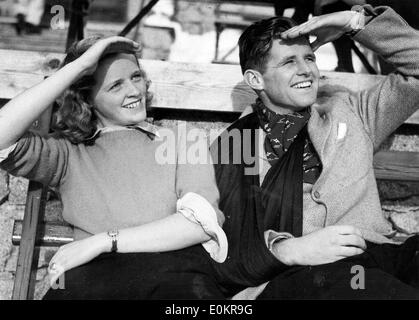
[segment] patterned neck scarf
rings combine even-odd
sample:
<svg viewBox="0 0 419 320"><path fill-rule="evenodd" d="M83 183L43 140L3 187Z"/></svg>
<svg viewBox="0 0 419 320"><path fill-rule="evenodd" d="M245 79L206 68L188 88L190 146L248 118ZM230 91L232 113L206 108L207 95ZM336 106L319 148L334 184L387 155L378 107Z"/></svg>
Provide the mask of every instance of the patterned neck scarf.
<svg viewBox="0 0 419 320"><path fill-rule="evenodd" d="M266 156L271 165L275 164L287 151L299 133L308 123L310 116L308 108L302 111L289 114L277 114L265 106L258 97L254 106L254 110L256 111L262 128L266 134L264 145ZM322 167L319 157L307 134L304 148L303 159L303 181L307 183L314 184L320 175Z"/></svg>

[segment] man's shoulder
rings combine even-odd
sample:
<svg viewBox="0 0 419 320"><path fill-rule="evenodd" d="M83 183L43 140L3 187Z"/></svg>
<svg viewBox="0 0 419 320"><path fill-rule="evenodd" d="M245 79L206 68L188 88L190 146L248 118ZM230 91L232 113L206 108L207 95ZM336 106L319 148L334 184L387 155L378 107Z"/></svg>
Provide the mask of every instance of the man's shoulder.
<svg viewBox="0 0 419 320"><path fill-rule="evenodd" d="M351 112L355 106L356 96L357 93L346 88L342 86L336 85L325 85L327 86L322 86L318 93L317 104L321 106L321 108L324 112L331 113L339 111Z"/></svg>

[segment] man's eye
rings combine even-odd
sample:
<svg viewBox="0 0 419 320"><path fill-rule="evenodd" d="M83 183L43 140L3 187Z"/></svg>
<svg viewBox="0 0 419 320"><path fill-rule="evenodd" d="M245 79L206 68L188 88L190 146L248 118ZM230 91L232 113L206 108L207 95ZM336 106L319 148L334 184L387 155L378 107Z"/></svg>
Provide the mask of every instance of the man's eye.
<svg viewBox="0 0 419 320"><path fill-rule="evenodd" d="M316 57L314 56L310 56L306 58L308 59L306 60L314 62L316 61Z"/></svg>
<svg viewBox="0 0 419 320"><path fill-rule="evenodd" d="M135 81L139 81L143 78L142 77L140 74L136 74L132 76L132 79Z"/></svg>

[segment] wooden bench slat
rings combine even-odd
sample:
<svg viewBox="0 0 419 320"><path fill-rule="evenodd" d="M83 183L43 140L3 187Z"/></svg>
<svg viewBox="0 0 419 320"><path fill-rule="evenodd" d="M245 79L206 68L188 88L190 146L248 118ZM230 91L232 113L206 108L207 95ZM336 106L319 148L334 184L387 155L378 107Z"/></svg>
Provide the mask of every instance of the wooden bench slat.
<svg viewBox="0 0 419 320"><path fill-rule="evenodd" d="M392 180L415 181L419 181L419 152L412 152L390 151L382 151L377 153L374 157L374 166L376 177L377 179Z"/></svg>
<svg viewBox="0 0 419 320"><path fill-rule="evenodd" d="M49 223L42 222L39 227L39 232L35 242L36 245L41 246L60 246L64 244L72 242L74 240L73 231L73 227L69 225L53 223L49 222ZM23 220L15 220L13 226L12 243L15 245L20 245L22 233Z"/></svg>

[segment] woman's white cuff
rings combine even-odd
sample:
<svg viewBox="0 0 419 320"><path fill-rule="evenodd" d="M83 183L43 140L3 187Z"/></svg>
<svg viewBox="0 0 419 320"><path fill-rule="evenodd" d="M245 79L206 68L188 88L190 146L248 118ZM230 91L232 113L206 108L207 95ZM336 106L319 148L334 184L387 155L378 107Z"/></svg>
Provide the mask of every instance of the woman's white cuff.
<svg viewBox="0 0 419 320"><path fill-rule="evenodd" d="M1 162L8 158L9 154L12 152L13 152L17 145L17 143L14 144L7 148L0 150L0 162Z"/></svg>
<svg viewBox="0 0 419 320"><path fill-rule="evenodd" d="M177 212L181 213L189 220L200 225L209 236L212 238L202 244L205 249L216 262L224 262L227 256L228 246L227 238L223 230L219 225L217 221L217 215L215 210L211 204L203 197L198 194L191 192L187 192L182 198L177 201Z"/></svg>

